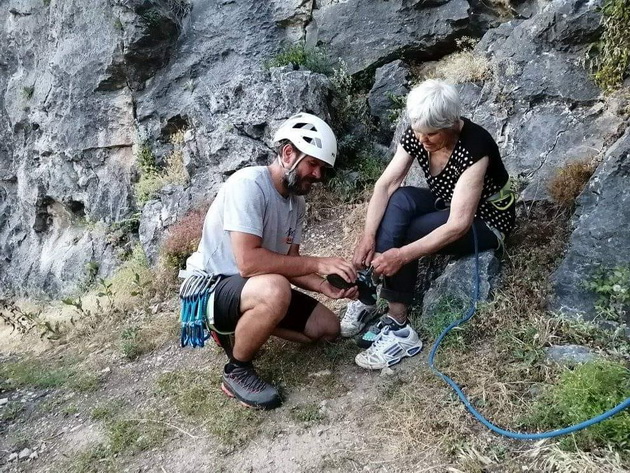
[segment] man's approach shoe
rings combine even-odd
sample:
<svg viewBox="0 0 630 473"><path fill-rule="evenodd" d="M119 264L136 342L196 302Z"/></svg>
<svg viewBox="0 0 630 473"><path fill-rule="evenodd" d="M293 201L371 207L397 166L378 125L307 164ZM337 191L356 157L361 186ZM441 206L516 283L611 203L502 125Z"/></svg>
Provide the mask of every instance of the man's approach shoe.
<svg viewBox="0 0 630 473"><path fill-rule="evenodd" d="M229 363L225 366L222 378L222 390L230 397L235 397L243 404L248 407L263 409L272 409L280 406L282 401L278 392L273 386L260 378L251 364L247 366L236 366Z"/></svg>

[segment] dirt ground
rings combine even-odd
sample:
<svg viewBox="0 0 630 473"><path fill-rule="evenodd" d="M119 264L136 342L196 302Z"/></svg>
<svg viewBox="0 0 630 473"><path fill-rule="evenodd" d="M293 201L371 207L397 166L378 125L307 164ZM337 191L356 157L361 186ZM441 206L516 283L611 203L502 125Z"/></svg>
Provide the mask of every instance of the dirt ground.
<svg viewBox="0 0 630 473"><path fill-rule="evenodd" d="M559 470L553 465L543 469L532 462L545 444L516 443L494 436L472 420L448 389L427 369L427 346L421 354L383 372L367 372L352 362L359 350L352 341L304 347L274 339L266 345L255 362L262 374L280 386L286 400L281 408L268 412L251 411L226 398L220 391L220 373L225 360L222 350L212 344L200 349L181 349L177 337L177 304L174 298L153 315L153 323L170 334L160 345L132 362L121 354L119 335L77 339L62 345L16 336L3 327L0 333L0 363L11 363L24 359L29 353L46 366L71 366L75 371L65 382L51 387L24 386L0 392L0 472L8 472L281 472L445 472L605 471L581 468ZM310 224L301 253L348 256L356 235L352 232L365 207L330 210L329 218ZM89 375L98 382L97 387L71 388L73 377ZM424 423L442 434L428 436ZM336 312L344 303L327 301ZM138 429L141 434L124 436L131 430ZM625 471L613 465L607 472ZM184 376L183 384L175 384L179 375ZM417 404L406 402L411 395Z"/></svg>

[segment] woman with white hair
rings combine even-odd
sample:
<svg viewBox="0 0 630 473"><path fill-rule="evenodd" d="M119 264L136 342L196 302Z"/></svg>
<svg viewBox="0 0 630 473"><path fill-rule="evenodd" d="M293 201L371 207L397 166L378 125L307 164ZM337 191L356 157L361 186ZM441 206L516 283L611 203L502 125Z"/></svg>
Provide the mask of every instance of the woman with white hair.
<svg viewBox="0 0 630 473"><path fill-rule="evenodd" d="M436 253L460 255L474 253L473 225L476 231L480 251L499 247L505 235L513 229L515 218L514 195L510 187L510 180L500 156L497 144L485 129L460 115L460 100L455 87L438 80L426 80L408 94L406 110L411 124L403 134L394 157L376 183L368 208L364 230L354 251L353 264L358 268L371 267L375 275L384 277L380 297L388 302L388 312L358 340L358 345L367 349L356 356L356 364L367 369L381 369L420 352L423 343L408 322L407 311L413 297L419 258ZM348 337L356 335L376 313L376 308L354 300L348 306L341 323L341 335ZM415 158L426 176L428 188L400 187Z"/></svg>

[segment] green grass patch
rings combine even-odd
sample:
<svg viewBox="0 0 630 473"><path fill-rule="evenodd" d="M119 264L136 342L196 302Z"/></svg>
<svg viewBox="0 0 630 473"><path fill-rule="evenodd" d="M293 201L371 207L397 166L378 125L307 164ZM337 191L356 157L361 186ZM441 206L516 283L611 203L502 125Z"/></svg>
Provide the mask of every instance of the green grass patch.
<svg viewBox="0 0 630 473"><path fill-rule="evenodd" d="M630 371L622 363L600 360L586 363L562 374L557 383L548 389L534 407L531 415L525 419L525 423L540 429L555 429L579 423L603 413L630 397ZM561 445L567 449L576 448L588 450L598 447L609 446L630 453L630 413L626 410L609 419L563 439Z"/></svg>
<svg viewBox="0 0 630 473"><path fill-rule="evenodd" d="M24 410L24 404L16 401L7 403L4 407L0 408L0 422L4 422L8 423L13 421L17 419L22 411Z"/></svg>
<svg viewBox="0 0 630 473"><path fill-rule="evenodd" d="M151 351L155 348L154 340L140 327L136 326L132 326L122 330L120 346L122 354L130 361L134 361L142 355Z"/></svg>
<svg viewBox="0 0 630 473"><path fill-rule="evenodd" d="M123 405L121 401L113 401L102 404L95 406L90 413L90 417L94 420L106 421L110 421L114 419L119 413L122 409Z"/></svg>
<svg viewBox="0 0 630 473"><path fill-rule="evenodd" d="M258 426L266 416L264 412L246 408L234 400L227 397L221 390L217 377L208 372L192 370L163 373L157 381L158 393L165 397L176 409L179 414L189 419L205 425L207 430L217 437L221 442L227 445L237 445L242 444L258 432Z"/></svg>
<svg viewBox="0 0 630 473"><path fill-rule="evenodd" d="M168 427L157 419L146 413L142 414L146 418L140 419L132 419L120 417L115 418L121 406L115 402L96 408L92 412L92 419L103 420L105 424L106 441L93 446L75 456L73 460L66 466L71 473L110 473L122 471L121 465L124 464L124 458L162 445L166 439L170 435Z"/></svg>
<svg viewBox="0 0 630 473"><path fill-rule="evenodd" d="M303 404L293 407L290 411L290 415L292 419L296 422L304 423L309 424L313 424L318 423L326 419L326 416L321 410L318 403L306 403L308 404Z"/></svg>
<svg viewBox="0 0 630 473"><path fill-rule="evenodd" d="M89 392L97 390L100 385L100 378L95 374L75 366L54 365L35 359L29 359L20 361L4 363L0 368L0 386L5 389L13 389L25 387L40 388L61 388L83 392Z"/></svg>
<svg viewBox="0 0 630 473"><path fill-rule="evenodd" d="M81 452L75 456L72 462L67 465L67 470L71 473L117 473L121 471L119 463L106 446L99 444Z"/></svg>
<svg viewBox="0 0 630 473"><path fill-rule="evenodd" d="M425 317L415 316L412 323L419 332L428 335L432 341L436 340L443 330L453 322L463 317L469 305L463 300L451 297L441 297L429 317ZM463 326L453 328L443 340L440 346L459 349L463 349L466 345L465 334L469 324L464 324ZM423 308L419 307L414 312L420 313Z"/></svg>
<svg viewBox="0 0 630 473"><path fill-rule="evenodd" d="M339 362L346 362L354 357L358 351L356 344L351 340L345 340L334 343L323 343L315 345L301 345L279 340L272 340L268 345L263 355L256 362L256 367L263 378L272 383L285 394L299 388L306 387L324 397L332 397L348 391L337 375Z"/></svg>

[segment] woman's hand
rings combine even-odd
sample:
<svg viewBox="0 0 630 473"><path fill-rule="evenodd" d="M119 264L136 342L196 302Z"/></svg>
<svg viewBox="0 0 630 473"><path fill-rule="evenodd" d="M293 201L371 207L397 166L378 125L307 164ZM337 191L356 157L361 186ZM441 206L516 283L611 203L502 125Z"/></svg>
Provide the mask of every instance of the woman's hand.
<svg viewBox="0 0 630 473"><path fill-rule="evenodd" d="M370 266L373 257L375 252L375 238L368 235L363 234L360 238L355 248L353 257L352 262L355 268L359 269Z"/></svg>
<svg viewBox="0 0 630 473"><path fill-rule="evenodd" d="M372 266L376 274L386 276L391 276L397 273L403 265L407 263L400 248L392 248L377 256L372 262Z"/></svg>
<svg viewBox="0 0 630 473"><path fill-rule="evenodd" d="M323 279L319 287L319 292L324 295L332 299L340 299L347 298L352 300L357 299L358 295L358 288L354 286L348 289L339 289L331 285L327 280Z"/></svg>

